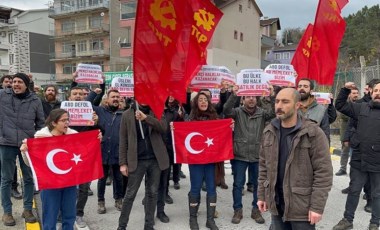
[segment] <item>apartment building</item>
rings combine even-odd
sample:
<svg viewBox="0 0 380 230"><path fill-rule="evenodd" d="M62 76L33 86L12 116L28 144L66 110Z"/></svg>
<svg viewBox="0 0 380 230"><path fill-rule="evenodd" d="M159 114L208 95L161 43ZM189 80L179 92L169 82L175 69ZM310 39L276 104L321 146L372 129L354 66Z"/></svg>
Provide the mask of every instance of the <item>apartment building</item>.
<svg viewBox="0 0 380 230"><path fill-rule="evenodd" d="M48 18L48 9L22 10L4 6L0 6L0 75L9 74L14 74L18 72L31 73L36 84L46 84L54 81L54 75L55 71L54 67L49 60L49 54L53 48L49 33L49 28L51 28L53 21Z"/></svg>
<svg viewBox="0 0 380 230"><path fill-rule="evenodd" d="M72 79L72 73L76 71L76 66L80 63L95 64L100 65L104 72L111 71L123 71L132 67L132 54L131 50L132 30L131 25L134 24L136 1L130 1L126 2L115 0L56 0L49 6L49 17L54 19L54 29L51 33L54 35L55 51L51 56L50 60L55 63L56 71L56 78L57 82L64 82Z"/></svg>

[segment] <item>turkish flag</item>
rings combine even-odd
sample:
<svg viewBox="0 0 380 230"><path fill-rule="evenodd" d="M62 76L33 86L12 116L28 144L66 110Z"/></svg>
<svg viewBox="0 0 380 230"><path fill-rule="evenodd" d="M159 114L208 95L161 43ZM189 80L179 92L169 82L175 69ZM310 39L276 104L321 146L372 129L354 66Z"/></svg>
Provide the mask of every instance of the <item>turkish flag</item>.
<svg viewBox="0 0 380 230"><path fill-rule="evenodd" d="M86 183L103 177L103 173L101 153L100 142L98 138L99 130L92 130L94 131L81 132L76 134L72 134L53 137L39 138L33 138L27 139L28 151L27 155L33 174L37 190L44 189L54 189L67 187Z"/></svg>
<svg viewBox="0 0 380 230"><path fill-rule="evenodd" d="M175 157L175 163L200 164L214 163L223 161L233 159L232 128L231 130L232 119L223 119L219 120L202 121L182 122L173 122L174 129L172 131L172 135Z"/></svg>
<svg viewBox="0 0 380 230"><path fill-rule="evenodd" d="M222 15L220 10L208 0L174 0L170 1L154 0L139 0L136 15L133 57L134 83L135 98L141 104L148 104L152 109L156 116L160 117L163 111L165 102L168 96L172 96L184 104L186 101L186 89L192 78L199 69L201 65L206 64L206 48L210 41L214 31ZM154 93L154 98L150 95Z"/></svg>

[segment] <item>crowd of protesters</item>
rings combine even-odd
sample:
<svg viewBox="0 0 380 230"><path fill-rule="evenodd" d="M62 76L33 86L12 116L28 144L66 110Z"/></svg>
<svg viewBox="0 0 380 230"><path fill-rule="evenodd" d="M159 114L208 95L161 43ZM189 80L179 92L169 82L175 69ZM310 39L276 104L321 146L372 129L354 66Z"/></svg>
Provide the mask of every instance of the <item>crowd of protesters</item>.
<svg viewBox="0 0 380 230"><path fill-rule="evenodd" d="M360 192L364 188L367 201L365 210L372 213L369 230L378 229L380 221L380 192L379 169L380 159L377 155L380 151L380 80L375 79L367 84L368 92L359 100L359 91L352 82L348 82L340 91L334 106L332 97L329 105L319 105L313 95L315 82L306 78L299 79L295 88L270 86L270 97L237 96L238 86L222 83L219 103L212 104L210 90L202 89L197 92L187 91L187 102L182 104L172 97L168 97L163 115L157 118L148 105L138 103L131 98L123 98L117 90L107 90L104 83L94 90L81 87L75 82L76 73L67 96L70 101L90 101L93 105L93 116L94 126L69 126L68 113L61 108L56 86L50 85L44 87L40 96L35 90L32 75L18 73L12 76L8 75L1 78L0 101L0 149L2 221L5 226L15 226L16 222L13 216L11 197L24 200L24 210L22 216L28 224L38 221L31 210L34 191L32 173L24 154L28 147L23 139L69 134L96 129L100 130L102 161L104 177L97 181L98 215L106 213L108 205L104 195L108 181L112 181L114 205L119 212L118 230L126 230L136 195L143 180L145 185L145 195L143 202L145 212L144 229L154 229L154 215L163 223L170 223L170 218L165 212L165 204L173 203L169 190L169 180L173 180L175 190L181 189L180 179L184 177L180 164L174 162L174 149L171 132L171 122L204 121L227 118L233 118L233 150L234 158L231 162L233 176L231 218L231 224L239 224L244 215L242 197L245 183L252 192L252 209L250 217L258 224L266 223L261 212L269 211L271 215L270 228L274 230L283 229L315 229L317 224L322 218L333 176L331 160L329 155L330 135L330 124L337 120L337 109L342 119L341 134L342 151L341 166L336 176L347 175L347 166L350 155L350 185L341 193L348 193L343 219L332 229L337 230L352 229L354 216L358 203ZM43 230L55 229L57 220L61 219L63 230L86 227L84 211L88 196L93 194L88 183L56 190L49 189L41 191L43 218ZM217 186L228 189L225 182L224 161L205 164L189 164L190 188L188 195L189 227L193 230L199 229L198 216L202 190L206 190L206 227L213 230L217 229ZM18 191L16 163L18 157L24 187L22 194Z"/></svg>

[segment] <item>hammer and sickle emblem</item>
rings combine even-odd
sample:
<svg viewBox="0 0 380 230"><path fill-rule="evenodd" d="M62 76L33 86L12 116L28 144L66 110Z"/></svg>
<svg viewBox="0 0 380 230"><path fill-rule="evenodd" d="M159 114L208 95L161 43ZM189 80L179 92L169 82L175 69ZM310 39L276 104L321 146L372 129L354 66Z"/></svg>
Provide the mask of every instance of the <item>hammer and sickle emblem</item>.
<svg viewBox="0 0 380 230"><path fill-rule="evenodd" d="M196 21L196 25L199 27L202 26L206 31L210 31L215 24L216 23L212 20L216 17L213 14L202 9L198 9L200 10L194 14L194 20Z"/></svg>
<svg viewBox="0 0 380 230"><path fill-rule="evenodd" d="M161 25L161 27L165 28L169 27L172 31L176 29L176 16L174 7L172 1L168 0L155 0L150 6L150 13L153 18L157 21L160 21Z"/></svg>

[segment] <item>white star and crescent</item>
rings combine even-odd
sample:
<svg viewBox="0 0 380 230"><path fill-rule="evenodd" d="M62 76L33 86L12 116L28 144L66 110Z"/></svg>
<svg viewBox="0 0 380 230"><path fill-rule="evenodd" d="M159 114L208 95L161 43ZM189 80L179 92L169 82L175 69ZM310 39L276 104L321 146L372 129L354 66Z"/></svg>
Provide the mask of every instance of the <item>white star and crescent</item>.
<svg viewBox="0 0 380 230"><path fill-rule="evenodd" d="M200 136L204 137L205 136L198 132L192 132L188 134L185 139L185 146L187 150L188 151L192 154L199 154L203 152L205 148L201 149L202 150L197 150L193 149L193 148L190 143L192 138L195 136ZM203 143L206 143L208 148L210 145L214 145L213 140L215 140L208 137L207 136L207 140Z"/></svg>
<svg viewBox="0 0 380 230"><path fill-rule="evenodd" d="M71 168L65 170L63 169L58 168L55 164L54 160L53 159L56 154L60 153L64 153L68 154L68 152L62 149L53 149L47 154L46 158L46 162L48 167L53 173L62 175L65 174L69 173L72 169L72 167L69 167ZM79 161L83 161L80 157L82 156L79 154L73 154L73 158L71 160L75 162L76 166L77 165Z"/></svg>

